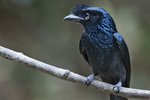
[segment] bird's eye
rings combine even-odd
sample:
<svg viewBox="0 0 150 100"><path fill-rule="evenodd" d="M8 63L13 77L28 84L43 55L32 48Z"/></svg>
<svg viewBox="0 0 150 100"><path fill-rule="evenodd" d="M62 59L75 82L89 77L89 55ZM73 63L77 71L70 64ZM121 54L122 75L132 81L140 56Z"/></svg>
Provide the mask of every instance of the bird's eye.
<svg viewBox="0 0 150 100"><path fill-rule="evenodd" d="M89 20L90 16L90 14L88 13L86 13L85 20Z"/></svg>

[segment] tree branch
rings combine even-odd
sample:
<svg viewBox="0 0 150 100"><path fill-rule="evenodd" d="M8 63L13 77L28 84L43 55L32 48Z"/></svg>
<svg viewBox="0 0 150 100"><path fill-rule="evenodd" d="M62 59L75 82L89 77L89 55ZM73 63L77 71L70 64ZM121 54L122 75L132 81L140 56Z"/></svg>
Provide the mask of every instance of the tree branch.
<svg viewBox="0 0 150 100"><path fill-rule="evenodd" d="M85 85L86 77L80 75L65 69L59 68L45 63L34 59L27 56L22 53L18 52L5 48L1 46L0 47L0 56L1 56L7 59L13 60L17 62L24 63L22 64L28 65L25 67L29 67L40 71L54 76L68 81L81 83ZM130 98L150 98L150 91L148 90L134 89L130 88L126 88L122 87L119 93L115 93L113 90L113 88L114 86L110 84L95 80L89 85L101 91L114 94L117 95Z"/></svg>

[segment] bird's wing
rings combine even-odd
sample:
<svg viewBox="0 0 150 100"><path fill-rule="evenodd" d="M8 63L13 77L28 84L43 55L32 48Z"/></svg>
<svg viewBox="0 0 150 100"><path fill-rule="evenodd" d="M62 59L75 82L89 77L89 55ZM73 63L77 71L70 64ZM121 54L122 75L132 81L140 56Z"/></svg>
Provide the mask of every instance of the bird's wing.
<svg viewBox="0 0 150 100"><path fill-rule="evenodd" d="M89 65L89 60L84 48L84 46L82 44L82 37L79 44L79 48L80 52L84 58L88 63Z"/></svg>
<svg viewBox="0 0 150 100"><path fill-rule="evenodd" d="M130 60L128 48L122 36L118 33L114 33L113 35L116 43L122 55L125 65L127 75L126 78L127 76L126 81L126 87L129 87L130 77L130 69L131 71L130 66Z"/></svg>

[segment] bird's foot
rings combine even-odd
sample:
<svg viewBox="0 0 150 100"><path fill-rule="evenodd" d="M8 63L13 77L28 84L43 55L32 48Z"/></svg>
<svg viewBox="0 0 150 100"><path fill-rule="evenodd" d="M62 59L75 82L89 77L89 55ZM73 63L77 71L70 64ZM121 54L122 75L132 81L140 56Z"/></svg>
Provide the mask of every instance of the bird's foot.
<svg viewBox="0 0 150 100"><path fill-rule="evenodd" d="M113 88L113 89L116 93L120 92L122 86L122 82L120 80Z"/></svg>
<svg viewBox="0 0 150 100"><path fill-rule="evenodd" d="M94 79L94 75L92 74L88 76L85 82L85 83L88 87Z"/></svg>

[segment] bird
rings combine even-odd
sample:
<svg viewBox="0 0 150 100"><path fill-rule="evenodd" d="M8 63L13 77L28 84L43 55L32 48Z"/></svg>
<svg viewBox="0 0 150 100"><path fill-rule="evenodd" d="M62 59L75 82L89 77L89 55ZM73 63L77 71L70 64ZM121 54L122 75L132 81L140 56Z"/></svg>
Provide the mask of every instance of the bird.
<svg viewBox="0 0 150 100"><path fill-rule="evenodd" d="M129 51L126 43L123 37L117 30L116 25L113 19L109 13L103 8L94 6L92 6L85 4L76 4L68 15L64 17L65 22L66 21L71 21L79 23L83 25L84 30L81 35L81 38L79 42L79 50L81 54L85 60L92 68L93 73L87 77L87 78L85 82L88 86L93 81L96 76L100 76L103 82L109 83L114 85L113 91L118 92L119 92L122 86L123 87L129 87L130 85L130 79L131 69ZM110 95L110 100L128 100L127 98L111 94Z"/></svg>

